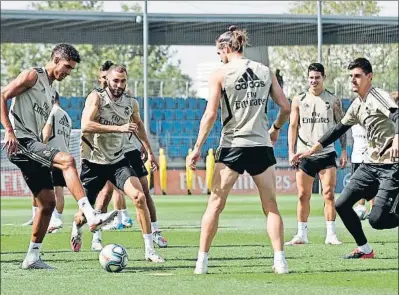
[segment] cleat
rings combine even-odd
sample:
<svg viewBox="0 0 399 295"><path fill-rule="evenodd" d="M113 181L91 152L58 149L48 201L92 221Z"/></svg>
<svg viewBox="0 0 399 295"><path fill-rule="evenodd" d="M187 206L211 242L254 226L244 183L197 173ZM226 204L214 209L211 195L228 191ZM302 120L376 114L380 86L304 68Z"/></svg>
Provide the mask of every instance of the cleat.
<svg viewBox="0 0 399 295"><path fill-rule="evenodd" d="M31 226L33 223L33 219L30 219L30 220L22 224L22 226Z"/></svg>
<svg viewBox="0 0 399 295"><path fill-rule="evenodd" d="M129 218L127 219L123 221L122 221L121 225L122 223L123 228L129 228L133 226L133 222L132 218Z"/></svg>
<svg viewBox="0 0 399 295"><path fill-rule="evenodd" d="M201 263L197 261L196 264L195 271L194 269L194 274L200 275L203 274L207 274L208 272L208 261L206 261L202 263Z"/></svg>
<svg viewBox="0 0 399 295"><path fill-rule="evenodd" d="M158 245L161 248L166 248L168 245L168 243L166 239L162 236L161 231L157 231L153 232L153 239L154 243Z"/></svg>
<svg viewBox="0 0 399 295"><path fill-rule="evenodd" d="M154 252L147 253L145 254L145 258L148 262L149 261L156 263L164 263L165 261L162 257L155 253L155 250Z"/></svg>
<svg viewBox="0 0 399 295"><path fill-rule="evenodd" d="M357 248L349 254L345 255L344 258L345 259L371 259L375 257L374 252L373 250L371 253L367 254L361 251Z"/></svg>
<svg viewBox="0 0 399 295"><path fill-rule="evenodd" d="M285 245L289 246L290 245L294 245L307 244L309 243L308 240L301 237L297 235L295 235L291 241L285 243Z"/></svg>
<svg viewBox="0 0 399 295"><path fill-rule="evenodd" d="M367 211L367 207L364 205L356 205L358 206L354 207L354 210L356 214L360 220L365 220L368 214Z"/></svg>
<svg viewBox="0 0 399 295"><path fill-rule="evenodd" d="M82 227L77 226L75 222L73 222L72 229L71 237L70 241L71 247L74 252L79 252L82 245Z"/></svg>
<svg viewBox="0 0 399 295"><path fill-rule="evenodd" d="M120 222L119 224L115 222L114 222L112 223L111 223L102 227L102 230L105 231L120 230L124 228L124 227Z"/></svg>
<svg viewBox="0 0 399 295"><path fill-rule="evenodd" d="M55 233L59 231L63 226L63 224L62 220L55 218L51 220L48 228L47 233Z"/></svg>
<svg viewBox="0 0 399 295"><path fill-rule="evenodd" d="M48 269L50 270L55 269L54 267L50 266L44 262L39 258L39 260L35 261L30 261L24 260L21 267L23 269Z"/></svg>
<svg viewBox="0 0 399 295"><path fill-rule="evenodd" d="M275 262L272 268L272 271L277 274L285 274L289 273L288 266L287 262L282 260Z"/></svg>
<svg viewBox="0 0 399 295"><path fill-rule="evenodd" d="M325 244L336 245L341 245L342 243L343 242L339 241L336 235L333 235L326 237L325 242Z"/></svg>
<svg viewBox="0 0 399 295"><path fill-rule="evenodd" d="M100 229L104 226L111 222L119 212L115 211L116 210L113 211L109 213L95 213L95 222L90 225L89 226L91 232L94 232Z"/></svg>
<svg viewBox="0 0 399 295"><path fill-rule="evenodd" d="M91 246L91 250L96 252L100 252L101 251L103 247L101 243L101 240L97 239L98 240L93 240Z"/></svg>

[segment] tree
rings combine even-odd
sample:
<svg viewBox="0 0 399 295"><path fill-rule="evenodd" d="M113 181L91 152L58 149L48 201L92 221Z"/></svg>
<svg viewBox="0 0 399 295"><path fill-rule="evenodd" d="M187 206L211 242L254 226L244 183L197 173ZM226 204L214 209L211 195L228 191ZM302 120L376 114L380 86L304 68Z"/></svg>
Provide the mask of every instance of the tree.
<svg viewBox="0 0 399 295"><path fill-rule="evenodd" d="M378 86L390 91L398 88L398 44L397 44L327 45L322 46L323 63L326 69L327 78L326 83L327 88L333 91L337 91L336 95L347 97L351 94L349 87L347 67L350 61L357 57L367 57L371 62L375 73L373 83ZM280 68L288 85L290 97L306 89L306 80L307 68L310 63L317 61L317 45L313 46L276 47L271 49L270 54L271 66L275 68ZM323 14L332 15L361 16L378 16L380 9L377 4L377 1L323 1ZM317 1L297 1L290 7L290 13L297 14L317 14Z"/></svg>
<svg viewBox="0 0 399 295"><path fill-rule="evenodd" d="M62 95L71 96L83 96L87 95L88 91L96 85L99 66L106 60L110 60L125 64L128 69L129 77L129 87L134 89L137 85L138 95L143 95L143 68L142 64L143 58L143 53L142 46L130 45L104 45L80 44L76 46L80 53L82 58L81 62L71 76L61 83L56 85ZM163 92L163 96L183 96L186 91L186 82L192 83L190 78L182 73L179 67L179 62L173 65L171 61L175 53L170 51L169 46L148 46L148 55L149 95L158 96L160 90L161 80L166 80L173 81L173 83L164 83ZM2 82L7 78L14 78L23 69L35 66L43 65L48 61L51 50L55 44L2 44L1 56L2 62L2 68L6 69L5 76L2 70ZM78 10L103 11L103 1L40 1L30 3L30 8L41 10ZM138 12L142 9L137 3L129 5L123 5L122 8L125 12L131 11Z"/></svg>

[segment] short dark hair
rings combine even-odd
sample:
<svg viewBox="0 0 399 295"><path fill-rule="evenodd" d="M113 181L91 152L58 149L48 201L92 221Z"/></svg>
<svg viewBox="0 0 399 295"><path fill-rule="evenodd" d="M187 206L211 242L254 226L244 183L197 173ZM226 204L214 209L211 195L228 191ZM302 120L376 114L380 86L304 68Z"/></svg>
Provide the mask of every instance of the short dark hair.
<svg viewBox="0 0 399 295"><path fill-rule="evenodd" d="M112 65L113 65L115 64L111 61L108 60L104 62L100 67L100 71L108 71Z"/></svg>
<svg viewBox="0 0 399 295"><path fill-rule="evenodd" d="M316 71L321 73L323 77L324 75L325 77L325 71L324 66L320 63L313 63L309 65L308 70L308 74L312 71Z"/></svg>
<svg viewBox="0 0 399 295"><path fill-rule="evenodd" d="M109 67L108 72L113 71L113 70L118 72L121 73L126 73L127 75L127 69L125 65L121 64L113 64Z"/></svg>
<svg viewBox="0 0 399 295"><path fill-rule="evenodd" d="M348 70L351 70L357 68L361 68L366 75L373 72L371 63L365 58L357 58L350 63L348 67Z"/></svg>
<svg viewBox="0 0 399 295"><path fill-rule="evenodd" d="M52 51L51 55L51 59L55 59L53 58L57 55L60 55L61 57L66 59L76 61L74 62L80 63L81 59L78 51L75 47L69 44L63 43L56 45Z"/></svg>

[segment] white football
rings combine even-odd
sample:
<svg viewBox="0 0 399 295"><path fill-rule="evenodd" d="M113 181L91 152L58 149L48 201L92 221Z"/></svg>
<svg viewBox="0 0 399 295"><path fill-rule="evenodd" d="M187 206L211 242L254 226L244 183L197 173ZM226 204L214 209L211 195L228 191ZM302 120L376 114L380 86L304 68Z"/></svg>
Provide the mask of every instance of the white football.
<svg viewBox="0 0 399 295"><path fill-rule="evenodd" d="M365 219L367 215L367 207L363 205L359 205L355 207L354 210L359 218L361 220L365 220Z"/></svg>
<svg viewBox="0 0 399 295"><path fill-rule="evenodd" d="M100 264L106 271L111 272L119 272L125 268L127 264L128 260L128 257L126 249L122 246L117 244L112 244L105 246L101 251L99 255L99 260Z"/></svg>

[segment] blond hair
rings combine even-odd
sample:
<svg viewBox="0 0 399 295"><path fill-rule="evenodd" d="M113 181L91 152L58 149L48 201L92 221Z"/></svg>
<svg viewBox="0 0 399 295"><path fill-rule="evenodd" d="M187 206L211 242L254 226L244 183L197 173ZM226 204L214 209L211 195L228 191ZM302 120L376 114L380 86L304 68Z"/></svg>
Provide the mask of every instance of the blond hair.
<svg viewBox="0 0 399 295"><path fill-rule="evenodd" d="M248 35L246 30L241 30L236 26L232 25L227 29L229 30L225 32L218 37L216 41L218 48L225 48L226 46L231 48L233 52L235 51L240 53L243 52L244 46L248 44Z"/></svg>

